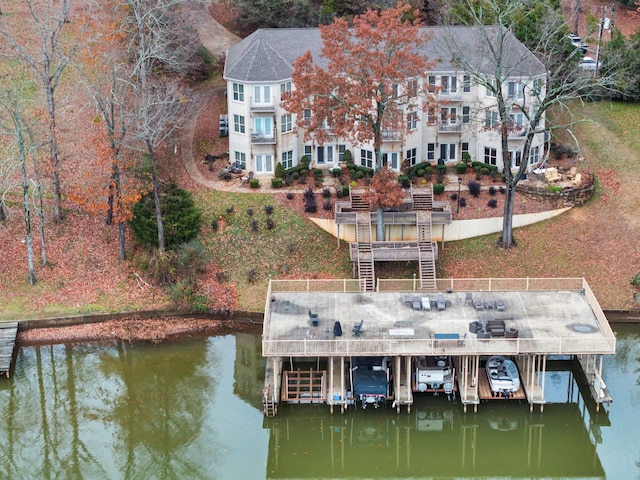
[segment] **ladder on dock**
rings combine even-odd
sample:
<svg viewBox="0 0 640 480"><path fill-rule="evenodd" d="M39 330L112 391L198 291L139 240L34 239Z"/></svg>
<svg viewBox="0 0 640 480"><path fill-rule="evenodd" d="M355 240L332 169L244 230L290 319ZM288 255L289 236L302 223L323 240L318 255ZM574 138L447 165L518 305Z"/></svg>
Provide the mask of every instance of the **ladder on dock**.
<svg viewBox="0 0 640 480"><path fill-rule="evenodd" d="M287 371L283 372L284 387L282 390L282 396L281 400L290 403L325 403L326 399L327 383L325 370L311 370L302 371Z"/></svg>
<svg viewBox="0 0 640 480"><path fill-rule="evenodd" d="M264 413L266 417L275 417L277 414L277 405L278 405L270 391L270 384L265 384L263 391L263 407Z"/></svg>
<svg viewBox="0 0 640 480"><path fill-rule="evenodd" d="M0 375L5 374L9 379L11 364L13 358L13 354L18 327L18 322L0 322Z"/></svg>

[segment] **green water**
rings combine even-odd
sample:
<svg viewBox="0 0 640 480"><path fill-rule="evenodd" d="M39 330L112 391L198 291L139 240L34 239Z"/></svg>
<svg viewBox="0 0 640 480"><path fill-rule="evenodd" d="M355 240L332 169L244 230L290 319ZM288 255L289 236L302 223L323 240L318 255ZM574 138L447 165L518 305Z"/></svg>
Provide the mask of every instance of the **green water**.
<svg viewBox="0 0 640 480"><path fill-rule="evenodd" d="M418 396L410 414L390 409L349 410L345 415L330 414L326 406L282 406L277 418L265 419L259 403L264 364L260 356L260 332L191 339L158 346L99 343L43 346L20 348L11 380L0 379L0 478L13 479L112 479L417 478L587 478L640 479L640 415L636 414L640 389L640 327L618 327L618 355L606 359L604 378L615 400L610 412L596 413L591 403L582 399L579 386L569 370L547 371L547 403L544 412L529 413L528 405L516 403L481 403L477 414L462 412L462 406L443 397Z"/></svg>

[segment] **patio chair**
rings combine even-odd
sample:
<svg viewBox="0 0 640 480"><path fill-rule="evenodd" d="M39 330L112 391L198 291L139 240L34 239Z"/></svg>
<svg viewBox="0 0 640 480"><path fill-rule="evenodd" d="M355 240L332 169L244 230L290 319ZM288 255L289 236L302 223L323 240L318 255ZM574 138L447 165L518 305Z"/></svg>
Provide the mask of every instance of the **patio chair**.
<svg viewBox="0 0 640 480"><path fill-rule="evenodd" d="M437 296L437 309L440 311L445 309L446 308L446 304L444 296L444 294L440 293Z"/></svg>
<svg viewBox="0 0 640 480"><path fill-rule="evenodd" d="M473 305L473 296L471 292L467 292L465 296L465 305Z"/></svg>
<svg viewBox="0 0 640 480"><path fill-rule="evenodd" d="M484 308L484 302L480 299L474 299L473 302L474 306L476 310L483 310Z"/></svg>
<svg viewBox="0 0 640 480"><path fill-rule="evenodd" d="M416 296L414 296L412 300L412 308L415 310L422 310L422 304L420 298Z"/></svg>
<svg viewBox="0 0 640 480"><path fill-rule="evenodd" d="M357 324L354 325L352 329L352 335L356 337L360 337L364 320L365 319L361 319L361 321Z"/></svg>
<svg viewBox="0 0 640 480"><path fill-rule="evenodd" d="M313 312L309 309L308 313L310 321L313 327L317 327L319 323L319 318L317 313L311 313Z"/></svg>
<svg viewBox="0 0 640 480"><path fill-rule="evenodd" d="M505 311L505 307L504 300L502 299L498 299L496 302L496 309L499 311Z"/></svg>

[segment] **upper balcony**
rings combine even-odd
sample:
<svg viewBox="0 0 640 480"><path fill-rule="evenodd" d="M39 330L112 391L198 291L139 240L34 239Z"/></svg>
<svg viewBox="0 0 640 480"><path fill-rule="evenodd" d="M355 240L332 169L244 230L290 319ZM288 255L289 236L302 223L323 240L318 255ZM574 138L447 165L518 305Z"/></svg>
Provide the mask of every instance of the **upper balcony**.
<svg viewBox="0 0 640 480"><path fill-rule="evenodd" d="M438 93L438 97L439 101L458 102L462 101L462 91L459 89L455 91L443 90Z"/></svg>
<svg viewBox="0 0 640 480"><path fill-rule="evenodd" d="M275 97L273 97L270 99L264 99L260 102L256 101L253 97L250 100L250 110L253 112L275 112L277 104Z"/></svg>
<svg viewBox="0 0 640 480"><path fill-rule="evenodd" d="M276 139L273 131L267 132L260 130L251 130L251 144L276 144Z"/></svg>
<svg viewBox="0 0 640 480"><path fill-rule="evenodd" d="M392 129L383 129L382 132L382 141L385 142L398 142L402 140L402 132L398 130Z"/></svg>
<svg viewBox="0 0 640 480"><path fill-rule="evenodd" d="M441 133L460 133L462 130L462 124L459 122L453 122L455 123L447 122L439 122L438 125L438 132Z"/></svg>

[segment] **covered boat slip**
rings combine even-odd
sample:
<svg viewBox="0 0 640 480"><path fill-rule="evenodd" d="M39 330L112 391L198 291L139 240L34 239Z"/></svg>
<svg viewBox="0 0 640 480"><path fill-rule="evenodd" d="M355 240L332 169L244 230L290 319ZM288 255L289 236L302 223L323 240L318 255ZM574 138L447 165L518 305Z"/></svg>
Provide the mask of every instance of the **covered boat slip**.
<svg viewBox="0 0 640 480"><path fill-rule="evenodd" d="M329 362L326 398L327 403L344 408L348 403L349 380L344 373L349 357L389 357L394 374L394 405L411 405L412 359L421 356L451 356L454 361L459 393L463 404L476 406L483 397L480 386L482 359L494 355L513 357L518 365L525 394L530 404L544 404L544 373L547 355L576 355L590 372L585 372L592 382L591 388L596 403L607 403L611 401L602 378L602 355L615 353L616 338L585 279L529 279L437 279L437 292L418 291L418 282L407 280L378 280L376 292L359 292L358 280L318 280L270 281L263 327L262 354L269 359L266 381L272 399L277 402L280 389L280 372L269 365L272 361L288 363L289 359L325 359Z"/></svg>

